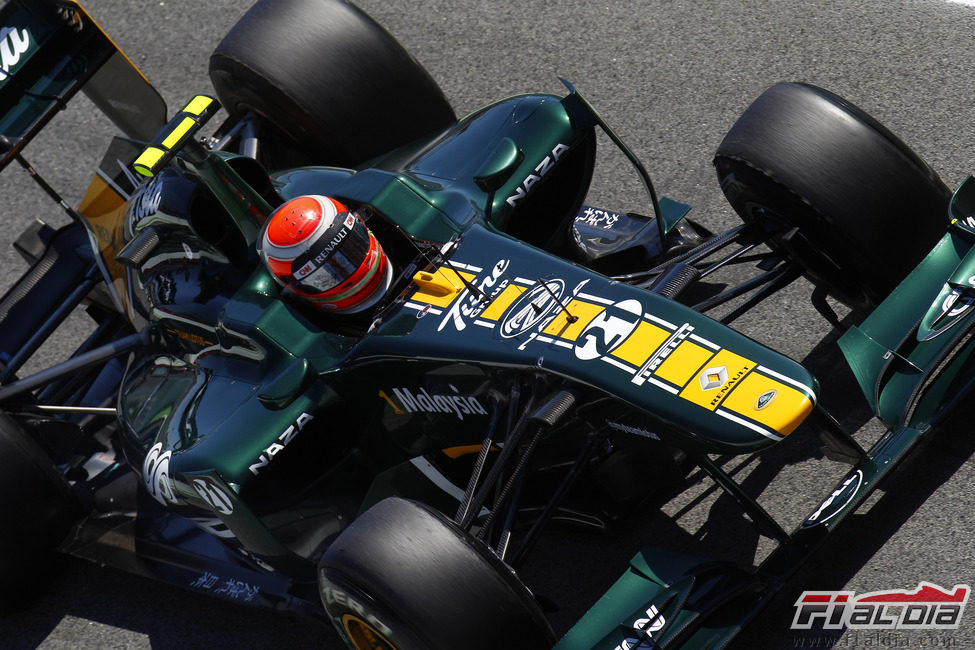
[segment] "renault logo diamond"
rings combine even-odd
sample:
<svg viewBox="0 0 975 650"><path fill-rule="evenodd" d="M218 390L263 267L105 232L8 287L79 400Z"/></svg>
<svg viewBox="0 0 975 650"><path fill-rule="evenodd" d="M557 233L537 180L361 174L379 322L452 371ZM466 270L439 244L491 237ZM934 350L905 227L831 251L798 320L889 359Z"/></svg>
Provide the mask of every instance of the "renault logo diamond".
<svg viewBox="0 0 975 650"><path fill-rule="evenodd" d="M700 382L702 390L710 390L715 389L723 385L728 379L727 369L723 366L706 369L700 376Z"/></svg>

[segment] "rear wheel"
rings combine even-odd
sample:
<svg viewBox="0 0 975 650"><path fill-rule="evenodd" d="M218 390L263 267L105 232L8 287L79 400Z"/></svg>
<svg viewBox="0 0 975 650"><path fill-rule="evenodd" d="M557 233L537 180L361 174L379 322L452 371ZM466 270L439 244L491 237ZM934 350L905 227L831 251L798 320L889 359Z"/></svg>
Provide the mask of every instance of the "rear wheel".
<svg viewBox="0 0 975 650"><path fill-rule="evenodd" d="M867 311L878 304L920 261L946 231L949 190L928 165L894 135L859 108L821 88L805 84L780 83L766 90L741 116L719 146L714 161L723 191L744 222L760 224L773 246L800 264L812 282L826 287L833 296L852 308Z"/></svg>
<svg viewBox="0 0 975 650"><path fill-rule="evenodd" d="M0 605L10 606L20 594L46 567L49 555L64 538L82 514L81 506L66 481L40 446L9 416L0 411Z"/></svg>
<svg viewBox="0 0 975 650"><path fill-rule="evenodd" d="M319 564L319 585L324 606L340 635L354 648L495 650L499 648L550 648L554 642L554 633L526 587L483 543L466 534L440 513L424 505L393 496L372 507L348 527L329 548Z"/></svg>
<svg viewBox="0 0 975 650"><path fill-rule="evenodd" d="M217 46L210 60L210 75L219 99L233 117L242 117L251 110L275 128L277 137L263 139L277 158L287 157L289 150L298 150L315 163L350 167L453 123L456 117L431 75L388 33L360 9L340 0L259 0Z"/></svg>

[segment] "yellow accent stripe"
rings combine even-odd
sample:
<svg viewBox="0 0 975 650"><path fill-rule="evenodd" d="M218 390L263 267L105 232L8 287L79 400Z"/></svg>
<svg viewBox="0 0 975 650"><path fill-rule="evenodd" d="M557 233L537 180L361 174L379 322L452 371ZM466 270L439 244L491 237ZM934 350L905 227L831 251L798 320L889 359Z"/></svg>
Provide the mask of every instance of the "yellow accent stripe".
<svg viewBox="0 0 975 650"><path fill-rule="evenodd" d="M769 438L776 432L783 436L790 434L811 412L814 402L807 394L758 370L755 362L725 349L717 351L688 339L681 341L655 369L652 375L680 389L677 396L708 410L717 411L742 425L767 430ZM420 271L413 278L419 288L410 299L445 309L452 305L464 289L462 278L473 281L477 275L465 272L460 274L447 267L441 267L432 272ZM642 318L631 334L610 354L632 366L641 367L674 333ZM605 305L573 298L565 307L540 333L574 342L592 321L605 309ZM527 289L521 285L508 284L479 315L480 319L496 322ZM452 457L477 452L479 446L462 446L442 450ZM568 323L568 313L577 319Z"/></svg>
<svg viewBox="0 0 975 650"><path fill-rule="evenodd" d="M88 13L78 0L66 0L73 6L72 9L76 11L80 11L84 16L83 20L87 20L90 24L94 25L105 39L110 42L113 47L139 75L145 81L147 85L151 86L150 82L138 67L121 49L114 41Z"/></svg>
<svg viewBox="0 0 975 650"><path fill-rule="evenodd" d="M564 310L544 329L542 333L551 336L556 336L573 341L577 339L585 327L599 314L604 310L606 306L574 299L569 301ZM569 324L569 314L577 319Z"/></svg>
<svg viewBox="0 0 975 650"><path fill-rule="evenodd" d="M684 387L714 355L714 351L684 339L662 363L653 374L655 376L679 387Z"/></svg>
<svg viewBox="0 0 975 650"><path fill-rule="evenodd" d="M166 149L171 149L175 147L197 123L192 117L185 117L166 137L162 142L161 146Z"/></svg>
<svg viewBox="0 0 975 650"><path fill-rule="evenodd" d="M707 362L701 372L695 374L680 393L681 397L712 411L719 406L724 399L756 364L752 361L727 350L722 349ZM705 382L701 380L702 374L706 377Z"/></svg>
<svg viewBox="0 0 975 650"><path fill-rule="evenodd" d="M379 390L378 396L386 401L391 407L396 414L403 414L404 412L383 390Z"/></svg>
<svg viewBox="0 0 975 650"><path fill-rule="evenodd" d="M203 95L197 95L189 102L183 110L183 112L189 113L198 116L208 108L214 102L213 98Z"/></svg>
<svg viewBox="0 0 975 650"><path fill-rule="evenodd" d="M491 303L478 317L486 320L496 321L526 289L517 285L509 284Z"/></svg>
<svg viewBox="0 0 975 650"><path fill-rule="evenodd" d="M740 382L722 403L722 407L759 423L785 436L792 432L808 415L813 407L813 403L806 394L790 386L758 372L752 372ZM775 392L762 408L758 408L759 397L767 396Z"/></svg>
<svg viewBox="0 0 975 650"><path fill-rule="evenodd" d="M441 449L442 453L452 459L456 459L466 455L475 454L480 452L482 445L464 445ZM491 446L490 451L497 451L498 447Z"/></svg>
<svg viewBox="0 0 975 650"><path fill-rule="evenodd" d="M619 358L639 368L670 336L671 332L645 321L641 320L634 332L612 352L612 356Z"/></svg>
<svg viewBox="0 0 975 650"><path fill-rule="evenodd" d="M158 164L166 153L164 150L156 147L148 147L140 155L133 164L134 169L140 174L144 176L150 177L154 176Z"/></svg>

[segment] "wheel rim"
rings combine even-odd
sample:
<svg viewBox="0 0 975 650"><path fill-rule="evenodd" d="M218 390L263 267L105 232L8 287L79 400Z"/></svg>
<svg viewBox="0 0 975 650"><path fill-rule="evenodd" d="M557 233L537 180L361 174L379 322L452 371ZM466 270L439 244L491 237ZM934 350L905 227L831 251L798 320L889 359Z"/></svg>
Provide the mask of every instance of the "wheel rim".
<svg viewBox="0 0 975 650"><path fill-rule="evenodd" d="M396 646L391 643L374 627L356 615L348 614L342 617L343 626L349 639L357 650L397 650Z"/></svg>

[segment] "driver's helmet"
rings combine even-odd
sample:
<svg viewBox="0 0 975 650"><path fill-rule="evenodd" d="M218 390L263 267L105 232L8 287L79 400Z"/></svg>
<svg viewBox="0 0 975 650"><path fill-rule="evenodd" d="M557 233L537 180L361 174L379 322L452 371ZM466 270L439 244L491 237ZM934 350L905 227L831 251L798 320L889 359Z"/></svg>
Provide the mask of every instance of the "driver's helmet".
<svg viewBox="0 0 975 650"><path fill-rule="evenodd" d="M288 201L274 211L263 228L260 240L260 254L275 280L290 293L321 309L338 313L355 313L375 305L389 287L392 280L392 266L378 241L359 216L335 199L318 195L305 195Z"/></svg>

